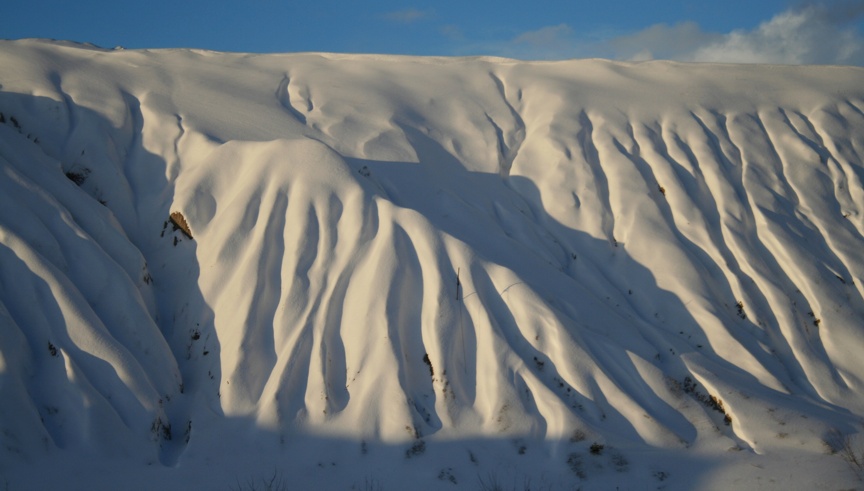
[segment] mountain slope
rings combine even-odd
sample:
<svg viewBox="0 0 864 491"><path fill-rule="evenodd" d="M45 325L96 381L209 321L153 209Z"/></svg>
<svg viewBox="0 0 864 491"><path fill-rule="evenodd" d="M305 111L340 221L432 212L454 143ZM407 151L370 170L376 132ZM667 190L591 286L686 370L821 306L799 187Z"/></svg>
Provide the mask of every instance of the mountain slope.
<svg viewBox="0 0 864 491"><path fill-rule="evenodd" d="M154 464L168 483L222 461L211 486L257 465L300 473L329 460L344 467L348 446L385 468L398 462L403 470L373 476L399 488L427 471L431 488L469 482L498 465L529 475L551 476L551 486L601 488L646 478L656 485L702 490L669 460L702 458L744 467L764 456L815 463L787 479L854 479L825 448L837 434L856 441L862 415L862 272L864 92L859 68L614 63L600 60L536 63L501 60L328 55L245 55L182 50L114 52L40 41L2 42L0 86L0 201L0 378L2 441L12 483L40 482L25 470L44 461L57 470L114 455L124 465ZM337 476L309 476L307 486L346 486L371 465L368 461ZM93 467L80 486L113 478ZM170 222L171 212L183 214L189 235ZM270 463L288 454L293 467Z"/></svg>

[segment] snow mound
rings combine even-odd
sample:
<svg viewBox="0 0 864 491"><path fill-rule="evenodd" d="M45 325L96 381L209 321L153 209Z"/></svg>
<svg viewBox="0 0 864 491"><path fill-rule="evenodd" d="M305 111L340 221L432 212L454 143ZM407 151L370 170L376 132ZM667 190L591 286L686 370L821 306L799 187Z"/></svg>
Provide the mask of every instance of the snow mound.
<svg viewBox="0 0 864 491"><path fill-rule="evenodd" d="M841 459L824 456L832 435L854 439L864 412L864 332L864 185L864 72L857 68L615 63L601 60L531 63L508 60L323 55L252 55L189 51L103 51L28 39L0 44L0 227L0 399L0 473L23 487L42 481L28 470L44 462L57 469L83 465L82 488L120 478L93 463L105 456L156 470L139 472L168 482L201 483L197 470L222 461L210 486L292 454L290 473L340 464L347 470L307 477L316 486L347 487L370 468L388 485L451 486L501 466L552 476L552 485L609 487L642 476L685 489L693 483L667 459L713 459L743 466L765 456L802 465L790 484L844 470ZM415 484L424 471L432 484Z"/></svg>

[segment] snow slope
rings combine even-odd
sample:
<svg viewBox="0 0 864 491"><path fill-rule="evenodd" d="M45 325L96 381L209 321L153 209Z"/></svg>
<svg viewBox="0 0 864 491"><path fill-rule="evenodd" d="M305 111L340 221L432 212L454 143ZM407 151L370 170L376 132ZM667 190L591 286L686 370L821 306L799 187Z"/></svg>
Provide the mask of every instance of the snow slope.
<svg viewBox="0 0 864 491"><path fill-rule="evenodd" d="M277 473L298 489L478 489L493 480L550 489L762 489L855 488L858 476L832 448L843 440L859 445L864 415L864 235L864 70L857 68L575 61L544 63L482 58L425 58L320 54L252 55L185 50L111 51L65 43L27 40L0 42L0 456L0 478L12 489L41 489L62 479L67 489L236 488ZM192 237L171 224L170 213L183 213Z"/></svg>

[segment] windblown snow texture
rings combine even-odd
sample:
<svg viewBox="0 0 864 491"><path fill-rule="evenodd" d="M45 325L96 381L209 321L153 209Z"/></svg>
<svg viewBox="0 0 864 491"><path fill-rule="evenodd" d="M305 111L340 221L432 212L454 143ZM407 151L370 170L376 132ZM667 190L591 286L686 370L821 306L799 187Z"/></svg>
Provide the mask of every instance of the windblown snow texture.
<svg viewBox="0 0 864 491"><path fill-rule="evenodd" d="M179 469L232 455L217 443L245 434L263 456L302 440L318 450L348 444L405 462L434 461L430 487L475 481L484 448L504 448L514 467L541 461L563 486L633 480L639 471L660 486L670 473L640 463L640 451L709 455L825 455L829 435L854 435L864 414L864 236L864 72L857 68L615 63L599 60L533 63L481 58L423 58L316 54L246 55L185 50L113 51L39 41L0 42L0 475L25 483L21 469L83 455ZM435 454L435 445L459 449L459 465Z"/></svg>

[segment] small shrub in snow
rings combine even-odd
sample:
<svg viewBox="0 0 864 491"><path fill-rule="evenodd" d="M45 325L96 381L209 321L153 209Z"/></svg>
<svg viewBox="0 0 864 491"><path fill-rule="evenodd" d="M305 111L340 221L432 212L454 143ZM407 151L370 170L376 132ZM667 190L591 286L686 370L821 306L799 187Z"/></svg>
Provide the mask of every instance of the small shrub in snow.
<svg viewBox="0 0 864 491"><path fill-rule="evenodd" d="M91 171L87 168L82 168L74 167L65 173L66 177L78 186L82 186L86 181L89 176Z"/></svg>
<svg viewBox="0 0 864 491"><path fill-rule="evenodd" d="M581 479L587 479L587 474L584 469L584 465L582 457L579 453L572 453L568 455L567 464L568 466L575 475Z"/></svg>
<svg viewBox="0 0 864 491"><path fill-rule="evenodd" d="M744 306L742 301L738 301L736 304L737 310L737 314L741 319L745 319L748 317L747 316L744 310Z"/></svg>
<svg viewBox="0 0 864 491"><path fill-rule="evenodd" d="M696 391L696 383L688 376L684 378L682 386L683 392L687 394L694 394Z"/></svg>
<svg viewBox="0 0 864 491"><path fill-rule="evenodd" d="M245 483L240 483L238 479L235 487L232 486L232 491L286 491L290 489L287 482L278 471L274 471L273 475L269 478L262 478L257 481L250 479Z"/></svg>
<svg viewBox="0 0 864 491"><path fill-rule="evenodd" d="M709 395L708 401L703 401L706 405L712 409L721 413L724 415L724 423L727 425L731 424L732 418L724 406L723 402L720 398L713 395Z"/></svg>
<svg viewBox="0 0 864 491"><path fill-rule="evenodd" d="M683 389L680 382L671 377L667 376L664 379L669 390L674 396L679 397L684 393Z"/></svg>
<svg viewBox="0 0 864 491"><path fill-rule="evenodd" d="M430 372L430 376L434 378L434 370L430 359L428 355L428 353L425 353L423 357L423 361L428 367Z"/></svg>
<svg viewBox="0 0 864 491"><path fill-rule="evenodd" d="M658 471L653 474L655 478L659 481L664 481L668 479L669 475L667 472L663 471Z"/></svg>
<svg viewBox="0 0 864 491"><path fill-rule="evenodd" d="M421 440L418 440L413 443L411 447L407 449L404 456L408 459L424 454L426 449L425 441Z"/></svg>
<svg viewBox="0 0 864 491"><path fill-rule="evenodd" d="M188 444L191 438L192 426L192 422L190 419L188 422L187 420L186 430L184 436L184 442Z"/></svg>
<svg viewBox="0 0 864 491"><path fill-rule="evenodd" d="M544 368L545 364L546 363L538 359L538 357L534 356L533 359L537 367L537 369L542 371Z"/></svg>
<svg viewBox="0 0 864 491"><path fill-rule="evenodd" d="M725 407L723 401L719 397L709 394L707 395L697 390L697 385L689 376L684 378L682 386L683 392L690 395L695 399L707 407L723 414L724 416L724 424L729 425L732 421L732 417Z"/></svg>
<svg viewBox="0 0 864 491"><path fill-rule="evenodd" d="M594 455L601 455L604 449L604 445L600 444L601 443L594 442L590 447L590 453Z"/></svg>
<svg viewBox="0 0 864 491"><path fill-rule="evenodd" d="M161 417L157 417L153 422L151 426L151 433L155 440L164 440L168 441L172 439L171 428L170 423L166 424L162 421ZM160 402L161 405L161 399Z"/></svg>
<svg viewBox="0 0 864 491"><path fill-rule="evenodd" d="M612 452L611 456L611 460L617 472L626 472L629 467L629 462L624 455L616 450Z"/></svg>
<svg viewBox="0 0 864 491"><path fill-rule="evenodd" d="M454 485L459 484L453 472L453 469L448 467L449 468L443 469L439 472L438 479L442 481L448 481Z"/></svg>
<svg viewBox="0 0 864 491"><path fill-rule="evenodd" d="M854 444L851 436L844 434L835 428L829 434L824 442L829 449L830 453L838 455L846 462L859 479L864 478L864 449Z"/></svg>
<svg viewBox="0 0 864 491"><path fill-rule="evenodd" d="M478 465L479 463L475 455L472 451L469 451L469 459L474 465Z"/></svg>

